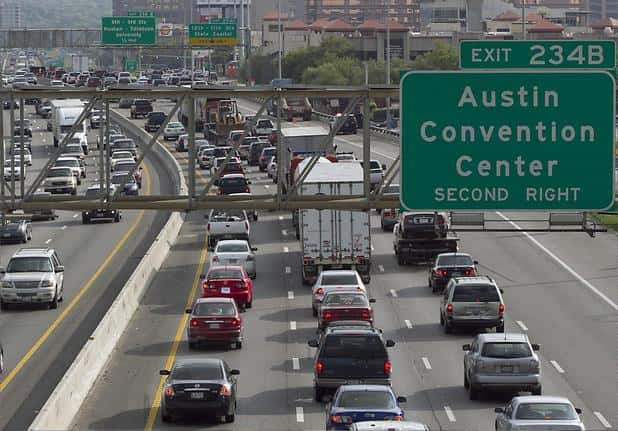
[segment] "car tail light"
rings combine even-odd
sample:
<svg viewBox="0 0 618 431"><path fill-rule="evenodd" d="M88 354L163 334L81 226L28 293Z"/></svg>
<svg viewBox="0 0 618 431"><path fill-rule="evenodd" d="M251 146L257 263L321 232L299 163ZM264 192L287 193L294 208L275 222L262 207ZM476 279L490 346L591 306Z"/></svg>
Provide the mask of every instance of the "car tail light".
<svg viewBox="0 0 618 431"><path fill-rule="evenodd" d="M317 361L315 366L317 374L321 374L324 370L324 365L321 361Z"/></svg>
<svg viewBox="0 0 618 431"><path fill-rule="evenodd" d="M214 256L212 260L214 262L219 262L219 258L218 256Z"/></svg>
<svg viewBox="0 0 618 431"><path fill-rule="evenodd" d="M442 215L438 215L438 223L441 225L445 224L445 219Z"/></svg>
<svg viewBox="0 0 618 431"><path fill-rule="evenodd" d="M435 272L437 277L447 276L448 274L449 273L445 270L443 270L437 269Z"/></svg>
<svg viewBox="0 0 618 431"><path fill-rule="evenodd" d="M233 318L231 321L231 325L234 326L239 326L241 322L240 319L236 318Z"/></svg>
<svg viewBox="0 0 618 431"><path fill-rule="evenodd" d="M173 386L167 386L165 389L165 395L169 397L170 397L174 396L175 392Z"/></svg>
<svg viewBox="0 0 618 431"><path fill-rule="evenodd" d="M207 231L209 232L211 228L211 226L209 222L207 225Z"/></svg>
<svg viewBox="0 0 618 431"><path fill-rule="evenodd" d="M191 327L197 327L199 323L200 322L196 319L191 319L190 323Z"/></svg>
<svg viewBox="0 0 618 431"><path fill-rule="evenodd" d="M361 316L362 319L370 319L371 317L371 313L368 311L362 311Z"/></svg>
<svg viewBox="0 0 618 431"><path fill-rule="evenodd" d="M322 315L323 319L331 319L333 316L332 312L324 312L323 317Z"/></svg>
<svg viewBox="0 0 618 431"><path fill-rule="evenodd" d="M384 363L384 373L389 376L392 370L392 366L390 360L385 360Z"/></svg>
<svg viewBox="0 0 618 431"><path fill-rule="evenodd" d="M250 193L250 191L249 187L246 187L245 191L246 193Z"/></svg>
<svg viewBox="0 0 618 431"><path fill-rule="evenodd" d="M231 385L227 384L223 384L219 392L219 395L224 396L230 396L231 394Z"/></svg>
<svg viewBox="0 0 618 431"><path fill-rule="evenodd" d="M353 421L352 417L348 416L332 415L331 418L331 422L335 423L336 424L351 424Z"/></svg>
<svg viewBox="0 0 618 431"><path fill-rule="evenodd" d="M453 306L452 304L448 304L446 308L447 313L449 313L449 314L453 312Z"/></svg>
<svg viewBox="0 0 618 431"><path fill-rule="evenodd" d="M317 289L315 293L317 295L323 295L324 293L323 287L322 289L321 287Z"/></svg>
<svg viewBox="0 0 618 431"><path fill-rule="evenodd" d="M503 305L502 302L499 306L499 313L502 314L504 313L505 309L504 303Z"/></svg>
<svg viewBox="0 0 618 431"><path fill-rule="evenodd" d="M475 270L473 269L467 269L464 274L467 276L475 276L476 274Z"/></svg>
<svg viewBox="0 0 618 431"><path fill-rule="evenodd" d="M384 216L389 217L392 215L392 211L390 210L384 210L383 212Z"/></svg>

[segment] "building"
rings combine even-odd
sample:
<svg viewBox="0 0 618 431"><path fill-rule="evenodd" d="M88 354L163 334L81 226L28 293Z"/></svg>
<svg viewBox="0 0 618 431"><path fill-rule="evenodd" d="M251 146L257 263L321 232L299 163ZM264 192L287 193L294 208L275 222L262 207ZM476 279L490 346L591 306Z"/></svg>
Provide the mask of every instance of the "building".
<svg viewBox="0 0 618 431"><path fill-rule="evenodd" d="M24 27L23 17L22 13L22 9L19 4L11 3L0 3L0 28L17 28Z"/></svg>
<svg viewBox="0 0 618 431"><path fill-rule="evenodd" d="M175 24L186 24L191 22L191 6L193 3L195 12L195 0L113 0L112 6L113 16L127 16L129 12L138 11L150 11L154 12L155 16L164 22ZM198 18L194 14L194 22L199 22Z"/></svg>
<svg viewBox="0 0 618 431"><path fill-rule="evenodd" d="M591 14L590 18L591 22L595 22L609 18L618 18L618 0L588 0L588 6Z"/></svg>
<svg viewBox="0 0 618 431"><path fill-rule="evenodd" d="M407 25L413 29L417 28L419 20L419 6L417 0L305 0L305 18L307 22L312 23L321 19L332 20L338 19L353 25L358 25L369 20L380 20L384 21L387 17L400 23ZM384 12L388 10L388 14Z"/></svg>
<svg viewBox="0 0 618 431"><path fill-rule="evenodd" d="M279 1L280 3L281 12L288 14L291 18L305 21L305 0L253 0L250 12L250 20L252 28L256 29L260 28L263 19L265 15L277 9Z"/></svg>

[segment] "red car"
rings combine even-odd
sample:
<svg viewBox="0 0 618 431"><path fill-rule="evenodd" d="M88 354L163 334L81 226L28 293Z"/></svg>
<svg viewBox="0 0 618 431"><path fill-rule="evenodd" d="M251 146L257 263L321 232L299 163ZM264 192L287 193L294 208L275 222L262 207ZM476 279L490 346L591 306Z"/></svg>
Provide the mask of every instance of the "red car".
<svg viewBox="0 0 618 431"><path fill-rule="evenodd" d="M199 298L194 305L192 309L187 309L186 313L190 314L187 329L187 334L189 349L195 349L199 342L233 343L238 350L242 347L242 320L238 309L234 300L230 298Z"/></svg>
<svg viewBox="0 0 618 431"><path fill-rule="evenodd" d="M373 310L371 304L375 302L375 299L368 299L364 292L356 291L332 291L327 293L324 297L318 313L318 328L322 330L326 328L331 322L346 320L359 320L366 321L373 325Z"/></svg>
<svg viewBox="0 0 618 431"><path fill-rule="evenodd" d="M202 298L233 298L240 308L251 308L253 297L253 283L249 276L242 266L214 266L209 269L202 286Z"/></svg>

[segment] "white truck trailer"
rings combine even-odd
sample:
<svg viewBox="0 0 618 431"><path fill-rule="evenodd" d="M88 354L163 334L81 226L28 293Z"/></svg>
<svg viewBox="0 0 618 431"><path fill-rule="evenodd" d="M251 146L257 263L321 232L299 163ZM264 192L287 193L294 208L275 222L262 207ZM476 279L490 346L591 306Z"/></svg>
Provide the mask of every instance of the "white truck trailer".
<svg viewBox="0 0 618 431"><path fill-rule="evenodd" d="M63 135L67 134L71 129L84 109L87 103L79 99L57 99L51 101L52 110L51 113L51 118L54 146L57 147L62 139ZM75 133L83 133L87 134L87 123L85 120Z"/></svg>
<svg viewBox="0 0 618 431"><path fill-rule="evenodd" d="M337 269L356 269L365 283L370 282L371 260L370 216L369 211L301 209L299 213L299 222L302 257L302 279L305 284L312 284L322 270ZM298 192L303 196L316 195L359 195L363 193L363 170L359 163L333 163L325 159L321 159L310 172ZM299 166L300 171L304 166Z"/></svg>

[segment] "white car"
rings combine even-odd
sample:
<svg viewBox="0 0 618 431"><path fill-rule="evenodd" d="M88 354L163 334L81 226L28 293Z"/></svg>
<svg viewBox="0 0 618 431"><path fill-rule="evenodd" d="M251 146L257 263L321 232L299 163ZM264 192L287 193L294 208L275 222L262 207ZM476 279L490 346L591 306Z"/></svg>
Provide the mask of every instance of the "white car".
<svg viewBox="0 0 618 431"><path fill-rule="evenodd" d="M85 176L85 170L82 176L83 171L78 159L73 157L59 157L54 164L54 167L66 167L70 168L72 172L76 179L78 185L82 184L81 183L81 178Z"/></svg>
<svg viewBox="0 0 618 431"><path fill-rule="evenodd" d="M126 162L128 161L135 162L134 158L131 152L129 151L114 151L111 155L111 171L115 170L117 164L121 161Z"/></svg>
<svg viewBox="0 0 618 431"><path fill-rule="evenodd" d="M47 177L44 181L44 191L54 193L69 193L73 195L77 195L77 181L71 168L67 167L52 167L48 172Z"/></svg>
<svg viewBox="0 0 618 431"><path fill-rule="evenodd" d="M50 85L50 86L55 87L63 87L65 86L63 82L60 80L51 80Z"/></svg>
<svg viewBox="0 0 618 431"><path fill-rule="evenodd" d="M216 245L211 258L211 267L213 266L242 265L245 270L252 279L256 279L256 264L254 251L257 251L257 248L252 248L246 240L219 240Z"/></svg>
<svg viewBox="0 0 618 431"><path fill-rule="evenodd" d="M163 134L164 140L175 140L181 135L186 133L184 126L179 122L170 122L165 128Z"/></svg>
<svg viewBox="0 0 618 431"><path fill-rule="evenodd" d="M258 119L256 123L253 131L254 135L259 136L270 136L274 129L274 123L269 119L265 119L261 118L263 119Z"/></svg>
<svg viewBox="0 0 618 431"><path fill-rule="evenodd" d="M28 166L32 166L32 155L30 151L26 148L24 148L23 153L23 157L24 163ZM16 161L22 159L22 152L20 148L16 147L14 147L13 152L15 156ZM10 159L10 156L6 157Z"/></svg>
<svg viewBox="0 0 618 431"><path fill-rule="evenodd" d="M496 415L495 426L495 431L512 431L523 430L527 431L542 430L556 430L585 431L585 427L579 416L581 412L580 408L575 408L568 398L563 397L538 395L540 396L516 396L504 407L495 408Z"/></svg>
<svg viewBox="0 0 618 431"><path fill-rule="evenodd" d="M325 294L329 292L338 290L345 291L361 291L366 293L366 288L360 276L356 270L324 270L319 275L312 289L312 309L314 317L318 315L319 308Z"/></svg>
<svg viewBox="0 0 618 431"><path fill-rule="evenodd" d="M21 178L21 164L17 158L14 165L13 165L11 160L5 160L4 169L4 177L5 181L10 181L12 177L18 182Z"/></svg>
<svg viewBox="0 0 618 431"><path fill-rule="evenodd" d="M267 173L268 177L275 179L277 172L277 163L276 156L272 156L269 161L267 165Z"/></svg>

